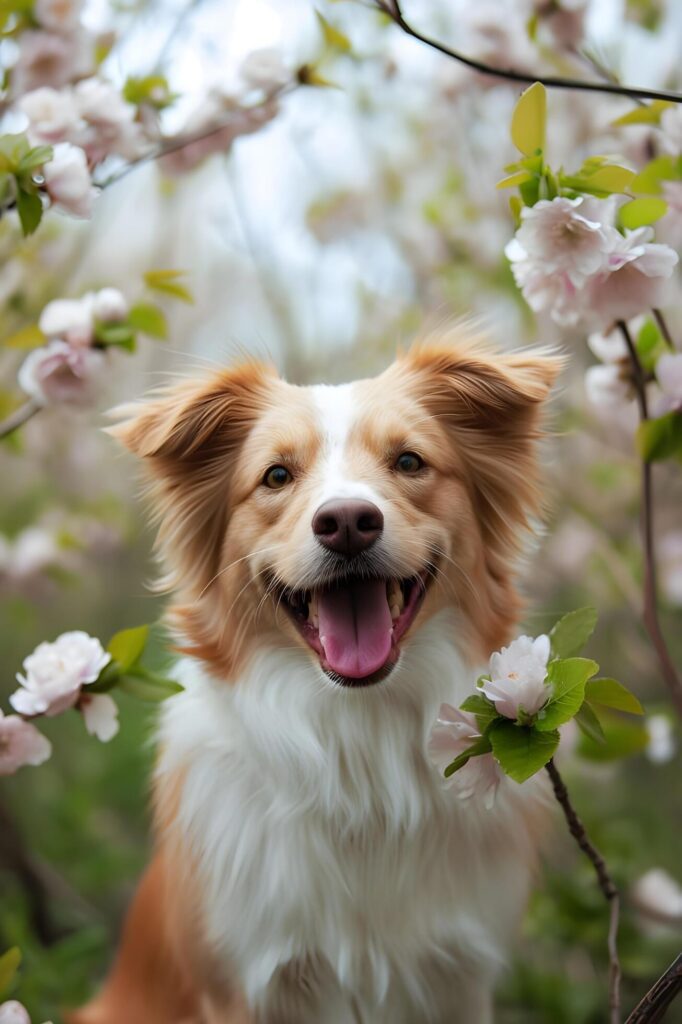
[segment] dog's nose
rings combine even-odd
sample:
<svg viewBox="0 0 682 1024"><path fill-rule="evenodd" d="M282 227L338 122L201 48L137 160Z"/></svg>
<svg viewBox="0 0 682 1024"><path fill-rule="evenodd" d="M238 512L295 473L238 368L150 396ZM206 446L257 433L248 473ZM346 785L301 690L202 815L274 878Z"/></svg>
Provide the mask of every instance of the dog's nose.
<svg viewBox="0 0 682 1024"><path fill-rule="evenodd" d="M312 529L319 543L330 550L349 556L354 556L367 549L379 538L383 530L384 520L381 510L371 502L363 500L331 500L322 504L313 515Z"/></svg>

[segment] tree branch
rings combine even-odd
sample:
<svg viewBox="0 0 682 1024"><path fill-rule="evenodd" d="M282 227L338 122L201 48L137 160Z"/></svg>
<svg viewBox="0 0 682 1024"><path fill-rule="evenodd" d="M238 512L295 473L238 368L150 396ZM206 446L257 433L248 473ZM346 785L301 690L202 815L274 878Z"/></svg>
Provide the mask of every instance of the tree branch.
<svg viewBox="0 0 682 1024"><path fill-rule="evenodd" d="M631 1014L627 1018L626 1024L658 1024L663 1018L668 1008L676 997L682 990L682 953L677 958L646 994Z"/></svg>
<svg viewBox="0 0 682 1024"><path fill-rule="evenodd" d="M644 570L644 598L643 621L658 656L662 674L678 712L682 717L682 685L662 632L658 614L653 516L652 464L643 459L641 469L641 505L640 516ZM649 418L645 376L631 334L625 321L619 321L618 325L626 344L631 364L632 376L641 422L646 422Z"/></svg>
<svg viewBox="0 0 682 1024"><path fill-rule="evenodd" d="M496 68L459 52L423 34L406 21L403 15L399 0L375 0L376 6L410 37L454 60L482 74L528 85L538 82L547 88L611 94L633 99L666 100L675 103L682 103L682 94L666 91L651 90L617 84L613 82L599 83L559 77L534 75L511 69Z"/></svg>
<svg viewBox="0 0 682 1024"><path fill-rule="evenodd" d="M0 422L0 440L8 436L30 419L44 407L32 399L30 399L8 416L5 420Z"/></svg>
<svg viewBox="0 0 682 1024"><path fill-rule="evenodd" d="M667 345L672 351L676 351L672 336L666 321L661 310L656 308L652 310L654 318L663 338Z"/></svg>
<svg viewBox="0 0 682 1024"><path fill-rule="evenodd" d="M545 767L551 779L555 796L561 807L570 832L583 852L590 860L597 875L599 886L609 905L610 913L608 936L608 947L610 967L609 992L610 1024L620 1024L620 987L621 971L617 947L620 899L618 891L609 873L604 859L589 840L584 826L572 805L566 787L552 758Z"/></svg>

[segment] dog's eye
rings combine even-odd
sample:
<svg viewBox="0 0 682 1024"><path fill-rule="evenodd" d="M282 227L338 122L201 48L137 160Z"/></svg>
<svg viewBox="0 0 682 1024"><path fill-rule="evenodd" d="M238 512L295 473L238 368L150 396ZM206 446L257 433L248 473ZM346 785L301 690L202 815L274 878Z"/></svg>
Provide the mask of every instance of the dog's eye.
<svg viewBox="0 0 682 1024"><path fill-rule="evenodd" d="M395 469L401 473L409 475L414 475L424 466L424 462L419 456L412 452L404 452L397 459L395 465Z"/></svg>
<svg viewBox="0 0 682 1024"><path fill-rule="evenodd" d="M272 489L280 489L293 479L291 474L287 468L281 465L276 465L269 468L265 474L263 480L264 485Z"/></svg>

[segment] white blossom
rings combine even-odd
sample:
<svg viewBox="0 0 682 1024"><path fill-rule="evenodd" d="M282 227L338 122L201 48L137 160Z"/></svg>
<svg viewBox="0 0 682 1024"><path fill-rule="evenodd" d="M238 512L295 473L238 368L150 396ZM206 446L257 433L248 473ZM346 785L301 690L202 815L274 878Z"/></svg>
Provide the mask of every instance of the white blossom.
<svg viewBox="0 0 682 1024"><path fill-rule="evenodd" d="M95 694L83 693L78 703L79 709L83 715L86 730L102 742L109 742L119 731L118 715L118 709L114 700L107 694Z"/></svg>
<svg viewBox="0 0 682 1024"><path fill-rule="evenodd" d="M94 317L98 320L107 323L116 323L125 320L129 312L129 305L126 298L119 290L112 287L107 287L97 292L94 297L93 306Z"/></svg>
<svg viewBox="0 0 682 1024"><path fill-rule="evenodd" d="M91 36L81 30L66 33L38 30L29 30L21 33L19 40L19 57L11 72L11 84L13 95L20 96L43 86L61 87L91 72L93 65L93 49Z"/></svg>
<svg viewBox="0 0 682 1024"><path fill-rule="evenodd" d="M677 750L677 745L673 725L666 714L656 714L648 717L646 721L646 730L649 738L645 753L648 759L654 763L667 763L673 759Z"/></svg>
<svg viewBox="0 0 682 1024"><path fill-rule="evenodd" d="M85 153L81 148L68 143L61 143L55 146L53 159L44 165L43 171L47 191L53 203L68 212L78 217L86 217L90 216L96 191L93 187Z"/></svg>
<svg viewBox="0 0 682 1024"><path fill-rule="evenodd" d="M57 90L46 85L28 93L19 100L18 107L29 120L28 134L32 144L54 144L70 140L79 127L80 119L70 92L66 90Z"/></svg>
<svg viewBox="0 0 682 1024"><path fill-rule="evenodd" d="M125 100L118 89L100 77L94 76L79 82L73 89L74 104L86 127L82 134L75 140L86 152L91 164L99 163L109 154L116 153L128 159L134 159L142 150L145 140L141 125L135 121L137 108Z"/></svg>
<svg viewBox="0 0 682 1024"><path fill-rule="evenodd" d="M645 311L663 304L665 286L679 260L677 253L667 245L650 242L654 231L649 227L642 227L622 235L615 230L610 233L610 246L604 270L590 279L585 294L585 303L589 319L603 326L608 326L619 320L628 320Z"/></svg>
<svg viewBox="0 0 682 1024"><path fill-rule="evenodd" d="M550 652L550 641L548 635L541 635L534 639L527 636L520 636L509 645L491 656L489 666L490 680L483 683L481 690L494 704L498 713L512 719L517 719L521 711L533 716L541 709L551 696L551 688L545 683Z"/></svg>
<svg viewBox="0 0 682 1024"><path fill-rule="evenodd" d="M676 104L664 110L661 116L660 125L663 134L662 139L662 144L665 151L671 155L676 156L682 154L682 111L679 104Z"/></svg>
<svg viewBox="0 0 682 1024"><path fill-rule="evenodd" d="M442 774L447 766L457 757L474 744L481 736L475 716L445 703L440 706L438 718L430 733L427 750L430 759ZM467 799L473 796L481 797L486 808L490 809L494 804L498 788L503 774L492 755L488 753L471 758L467 764L443 782L453 787L460 799Z"/></svg>
<svg viewBox="0 0 682 1024"><path fill-rule="evenodd" d="M551 200L541 200L532 207L524 207L521 213L521 224L515 236L516 245L508 246L507 253L512 262L524 260L537 263L545 274L566 274L573 285L581 286L587 277L595 273L603 266L610 243L608 235L600 221L594 218L597 204L582 197L572 199L557 197Z"/></svg>
<svg viewBox="0 0 682 1024"><path fill-rule="evenodd" d="M626 370L616 364L590 366L585 373L585 389L588 400L594 405L601 407L607 406L612 407L621 406L630 402L634 396L631 380Z"/></svg>
<svg viewBox="0 0 682 1024"><path fill-rule="evenodd" d="M663 923L673 924L682 922L682 887L668 872L661 868L653 868L640 877L632 887L631 896L633 904L638 908L640 912Z"/></svg>
<svg viewBox="0 0 682 1024"><path fill-rule="evenodd" d="M682 530L667 532L660 539L657 546L660 580L662 590L667 600L673 605L682 607Z"/></svg>
<svg viewBox="0 0 682 1024"><path fill-rule="evenodd" d="M672 353L666 352L658 358L655 368L655 374L662 393L662 399L657 410L657 415L672 411L682 411L682 353Z"/></svg>
<svg viewBox="0 0 682 1024"><path fill-rule="evenodd" d="M32 351L21 366L18 375L18 383L25 393L43 405L52 404L66 404L83 405L92 402L107 362L105 354L97 349L73 346L64 341L57 339L45 346Z"/></svg>
<svg viewBox="0 0 682 1024"><path fill-rule="evenodd" d="M239 69L240 76L249 86L267 91L274 91L281 88L291 81L292 77L291 69L287 67L280 52L273 48L263 48L250 52L243 61Z"/></svg>
<svg viewBox="0 0 682 1024"><path fill-rule="evenodd" d="M35 0L33 13L40 24L53 32L64 33L73 30L79 23L82 7L82 0Z"/></svg>
<svg viewBox="0 0 682 1024"><path fill-rule="evenodd" d="M53 300L44 307L39 319L39 326L42 332L49 338L60 338L75 346L88 346L92 343L94 335L94 311L95 299L91 292L79 299L61 299Z"/></svg>
<svg viewBox="0 0 682 1024"><path fill-rule="evenodd" d="M26 765L40 765L50 757L52 749L49 740L31 723L26 721L18 715L5 716L0 709L0 776L13 774L20 768ZM10 1016L3 1017L3 1010L7 1004L0 1008L0 1024L5 1020L11 1020Z"/></svg>
<svg viewBox="0 0 682 1024"><path fill-rule="evenodd" d="M82 631L71 631L60 635L54 643L43 642L23 662L24 674L18 673L17 678L21 686L10 698L10 702L16 711L24 715L45 714L52 717L77 704L82 685L94 682L111 659L111 655L103 649L99 640Z"/></svg>

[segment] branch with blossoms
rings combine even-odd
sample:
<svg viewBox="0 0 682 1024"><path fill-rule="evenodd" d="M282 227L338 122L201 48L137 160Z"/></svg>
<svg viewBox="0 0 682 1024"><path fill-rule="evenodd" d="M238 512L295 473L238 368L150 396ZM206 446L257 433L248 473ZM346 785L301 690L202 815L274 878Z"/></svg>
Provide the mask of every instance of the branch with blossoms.
<svg viewBox="0 0 682 1024"><path fill-rule="evenodd" d="M641 526L644 570L643 621L657 655L663 677L678 712L682 715L682 683L666 644L658 615L653 520L652 462L682 456L682 353L676 350L661 307L666 301L669 280L680 258L670 246L655 242L653 225L669 212L665 195L670 186L679 189L682 182L682 109L663 102L637 109L619 118L615 125L646 124L660 131L662 144L672 151L655 157L638 172L602 156L588 157L577 171L551 168L546 159L546 93L538 82L523 93L514 110L510 134L522 158L507 167L499 188L519 187L509 202L518 228L505 250L516 281L531 309L564 326L592 331L588 344L603 364L588 369L585 385L591 401L600 406L624 404L636 396L640 420L636 441L642 464ZM649 312L634 338L629 324Z"/></svg>
<svg viewBox="0 0 682 1024"><path fill-rule="evenodd" d="M72 631L62 634L53 642L43 642L23 661L23 672L17 674L18 688L8 699L15 713L6 716L0 709L0 775L9 775L26 765L40 765L50 758L52 748L48 739L33 724L40 717L52 718L74 708L81 713L87 732L106 743L118 733L118 710L110 692L118 690L145 701L159 702L183 690L182 685L145 666L143 660L150 634L148 625L119 631L110 640L105 650L99 640L82 631Z"/></svg>
<svg viewBox="0 0 682 1024"><path fill-rule="evenodd" d="M588 837L585 828L573 806L554 759L560 742L560 728L572 720L592 743L606 743L605 724L611 711L640 715L644 712L637 698L615 679L596 676L600 666L592 660L578 656L594 629L597 619L595 610L586 608L569 613L557 622L549 634L532 639L524 635L490 657L489 673L479 677L476 693L469 696L458 709L444 703L429 740L429 756L464 799L478 793L487 807L492 807L498 789L506 775L516 783L524 783L544 768L549 774L555 796L562 809L570 833L594 867L601 890L609 906L608 950L610 967L609 994L610 1024L620 1024L620 969L617 945L620 900L618 890L602 857Z"/></svg>

